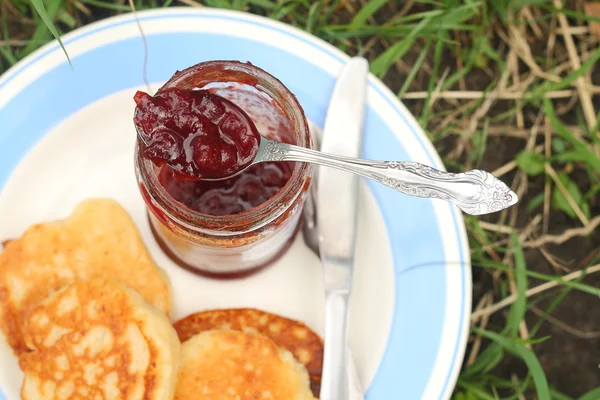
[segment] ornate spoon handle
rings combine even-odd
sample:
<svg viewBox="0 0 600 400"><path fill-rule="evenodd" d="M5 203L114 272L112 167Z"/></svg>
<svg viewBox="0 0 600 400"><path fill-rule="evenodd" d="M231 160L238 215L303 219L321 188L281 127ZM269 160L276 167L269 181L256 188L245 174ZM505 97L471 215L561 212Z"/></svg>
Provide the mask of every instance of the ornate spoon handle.
<svg viewBox="0 0 600 400"><path fill-rule="evenodd" d="M480 215L496 212L516 204L518 197L508 186L488 172L480 170L472 170L461 173L449 173L415 162L387 161L374 161L343 157L332 154L327 154L309 149L269 140L262 138L261 143L261 148L254 162L283 161L294 161L307 162L335 168L359 175L381 183L407 195L428 198L435 198L452 202L467 214Z"/></svg>

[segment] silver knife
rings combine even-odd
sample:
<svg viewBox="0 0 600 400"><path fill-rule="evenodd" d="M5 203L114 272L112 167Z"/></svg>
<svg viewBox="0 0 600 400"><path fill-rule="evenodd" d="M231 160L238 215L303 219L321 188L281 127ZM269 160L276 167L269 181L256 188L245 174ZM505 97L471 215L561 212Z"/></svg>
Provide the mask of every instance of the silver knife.
<svg viewBox="0 0 600 400"><path fill-rule="evenodd" d="M357 221L358 186L359 182L358 176L331 168L320 167L318 171L317 186L317 219L319 235L319 248L323 267L325 291L325 328L323 368L320 400L348 400L347 349L346 324L349 298L351 294ZM333 91L325 121L321 151L351 157L359 157L362 143L362 137L365 112L368 63L364 58L357 57L352 59L343 67Z"/></svg>
<svg viewBox="0 0 600 400"><path fill-rule="evenodd" d="M309 194L305 202L303 213L303 221L302 232L305 243L310 250L320 257L318 231L318 225L316 219L316 184L311 186ZM364 400L364 391L362 386L351 350L350 346L348 346L346 360L348 376L349 400ZM317 149L320 149L323 133L321 129L309 121L311 135ZM315 175L315 182L318 177Z"/></svg>

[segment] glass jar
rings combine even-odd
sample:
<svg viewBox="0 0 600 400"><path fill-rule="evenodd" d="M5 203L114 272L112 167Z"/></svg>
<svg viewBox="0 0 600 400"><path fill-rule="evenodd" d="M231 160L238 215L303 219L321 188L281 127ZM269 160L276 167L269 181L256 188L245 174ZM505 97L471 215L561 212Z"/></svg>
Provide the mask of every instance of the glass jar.
<svg viewBox="0 0 600 400"><path fill-rule="evenodd" d="M194 272L214 277L238 277L245 276L273 262L286 251L293 241L297 232L304 202L313 174L312 165L305 163L290 163L291 173L289 180L281 189L265 202L253 208L232 215L211 215L190 209L170 195L158 179L160 168L142 157L138 144L135 153L136 173L142 196L147 206L151 228L158 243L168 256L179 265ZM174 87L186 89L207 89L232 101L247 113L263 136L309 148L313 146L309 128L302 108L294 95L277 79L261 69L250 64L233 61L211 61L198 64L176 73L159 91Z"/></svg>

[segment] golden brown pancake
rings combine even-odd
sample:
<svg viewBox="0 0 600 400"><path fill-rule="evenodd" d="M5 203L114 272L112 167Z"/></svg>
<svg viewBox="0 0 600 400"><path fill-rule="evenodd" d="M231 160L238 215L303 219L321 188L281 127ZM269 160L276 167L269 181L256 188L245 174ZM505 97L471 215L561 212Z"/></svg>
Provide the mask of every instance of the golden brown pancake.
<svg viewBox="0 0 600 400"><path fill-rule="evenodd" d="M228 309L224 310L213 310L196 313L177 321L174 326L182 343L198 333L205 331L220 329L228 329L253 332L257 332L267 336L279 346L284 348L291 352L306 368L310 377L312 392L316 398L319 394L322 369L323 351L323 342L321 338L303 323L274 314L254 309Z"/></svg>
<svg viewBox="0 0 600 400"><path fill-rule="evenodd" d="M166 316L160 311L146 303L141 296L131 289L119 284L101 279L79 281L56 292L33 308L23 324L24 339L29 351L21 354L19 364L25 375L20 394L24 400L94 399L101 400L160 400L171 399L174 393L178 371L180 355L180 344L175 331Z"/></svg>
<svg viewBox="0 0 600 400"><path fill-rule="evenodd" d="M266 336L254 333L231 330L213 330L203 332L193 336L182 344L181 353L181 365L175 395L176 400L314 400L309 385L309 377L303 365L298 362L290 352L278 346Z"/></svg>
<svg viewBox="0 0 600 400"><path fill-rule="evenodd" d="M10 241L0 255L0 326L9 344L18 354L25 349L20 330L23 319L29 309L55 291L77 280L99 277L108 277L136 290L148 302L166 314L170 315L171 303L170 283L164 272L156 266L145 246L137 229L127 212L116 201L105 199L92 199L84 201L77 206L71 216L64 220L34 225L27 230L22 237Z"/></svg>

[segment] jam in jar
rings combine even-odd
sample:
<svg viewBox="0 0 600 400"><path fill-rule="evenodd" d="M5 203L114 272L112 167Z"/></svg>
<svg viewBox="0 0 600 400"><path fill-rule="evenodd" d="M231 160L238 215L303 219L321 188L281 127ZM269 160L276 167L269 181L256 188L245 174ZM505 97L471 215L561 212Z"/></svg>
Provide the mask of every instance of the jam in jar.
<svg viewBox="0 0 600 400"><path fill-rule="evenodd" d="M148 208L151 228L162 249L178 264L201 274L218 277L244 276L272 262L288 248L294 238L312 174L312 167L307 163L275 162L252 165L237 175L224 179L249 165L256 154L261 136L305 147L312 147L308 125L302 109L296 98L280 81L261 69L250 64L231 61L211 61L198 64L176 73L153 97L141 91L135 94L136 108L134 122L139 135L135 153L136 171L142 196Z"/></svg>

